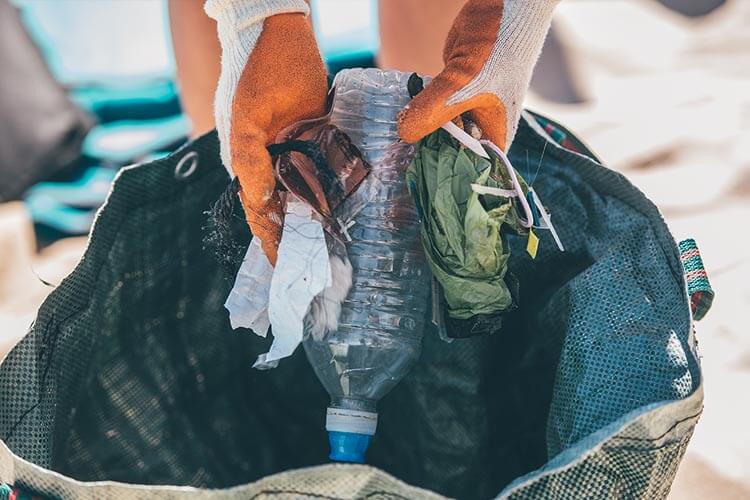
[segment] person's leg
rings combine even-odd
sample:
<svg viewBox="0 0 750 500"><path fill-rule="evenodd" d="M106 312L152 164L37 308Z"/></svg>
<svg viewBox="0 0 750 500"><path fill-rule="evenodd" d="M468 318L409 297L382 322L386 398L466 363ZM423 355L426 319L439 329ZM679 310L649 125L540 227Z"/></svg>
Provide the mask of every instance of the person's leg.
<svg viewBox="0 0 750 500"><path fill-rule="evenodd" d="M377 63L383 69L396 69L404 71L412 71L434 76L443 68L442 54L444 42L453 22L466 0L379 0L379 9L381 45Z"/></svg>
<svg viewBox="0 0 750 500"><path fill-rule="evenodd" d="M215 91L220 72L221 52L215 21L207 16L203 10L204 0L168 0L170 23L182 107L193 123L192 135L196 136L212 130L215 125L213 105Z"/></svg>
<svg viewBox="0 0 750 500"><path fill-rule="evenodd" d="M195 137L211 130L215 127L214 108L214 96L221 69L221 46L218 38L216 22L206 14L203 7L206 0L168 0L168 6L174 55L176 64L177 78L180 90L180 99L184 110L191 120L193 125L191 136Z"/></svg>

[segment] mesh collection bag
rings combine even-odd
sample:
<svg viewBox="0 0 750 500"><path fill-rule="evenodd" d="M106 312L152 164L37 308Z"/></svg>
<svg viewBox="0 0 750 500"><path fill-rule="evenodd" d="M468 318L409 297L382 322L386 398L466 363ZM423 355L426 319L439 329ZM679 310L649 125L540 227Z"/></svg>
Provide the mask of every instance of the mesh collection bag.
<svg viewBox="0 0 750 500"><path fill-rule="evenodd" d="M0 365L0 481L47 498L443 498L665 498L702 408L702 382L685 279L678 248L655 206L623 177L607 168L566 130L540 117L525 114L510 155L517 168L531 182L539 165L534 187L549 208L567 251L559 252L546 231L535 261L525 253L526 240L509 234L512 256L509 267L520 283L519 307L506 317L500 333L446 342L433 330L425 332L421 359L411 373L381 402L379 430L368 452L368 465L328 465L324 425L327 397L300 349L273 371L254 371L250 365L271 343L248 332L232 332L223 303L232 285L232 271L224 271L212 251L204 248L206 211L229 183L220 163L216 133L199 138L167 158L122 170L95 224L84 258L43 304L30 331ZM238 212L234 229L237 240L247 244L250 235Z"/></svg>

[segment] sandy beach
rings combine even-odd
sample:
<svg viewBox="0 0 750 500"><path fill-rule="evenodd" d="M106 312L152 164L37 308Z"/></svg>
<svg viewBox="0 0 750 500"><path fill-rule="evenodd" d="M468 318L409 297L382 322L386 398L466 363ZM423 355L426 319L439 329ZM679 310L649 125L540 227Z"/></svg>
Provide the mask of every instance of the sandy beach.
<svg viewBox="0 0 750 500"><path fill-rule="evenodd" d="M623 173L659 207L676 239L696 238L717 297L711 311L696 327L704 374L705 408L670 495L675 499L724 498L750 498L750 429L746 424L750 409L750 340L743 325L750 306L750 264L747 259L750 240L746 228L750 213L750 29L750 2L733 0L707 17L692 21L649 1L626 0L602 2L562 2L557 13L558 28L588 102L582 105L556 105L532 96L528 105L563 122L585 139L610 167Z"/></svg>

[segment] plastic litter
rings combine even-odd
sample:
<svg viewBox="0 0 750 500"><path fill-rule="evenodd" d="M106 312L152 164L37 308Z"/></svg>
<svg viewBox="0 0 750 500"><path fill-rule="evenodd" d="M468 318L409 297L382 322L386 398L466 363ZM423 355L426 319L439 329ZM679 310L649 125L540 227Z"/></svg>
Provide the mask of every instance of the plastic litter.
<svg viewBox="0 0 750 500"><path fill-rule="evenodd" d="M499 315L514 307L514 298L506 281L507 264L510 254L506 233L526 234L526 230L515 208L528 190L526 183L513 178L499 158L486 159L462 147L445 131L439 130L422 140L412 163L407 171L407 182L421 214L421 238L432 273L440 283L447 307L448 319L469 320L477 316L496 316L498 329L500 325ZM516 184L522 195L517 195Z"/></svg>
<svg viewBox="0 0 750 500"><path fill-rule="evenodd" d="M228 187L215 132L200 138L165 159L123 170L95 223L85 255L74 272L49 295L26 335L0 365L0 480L50 498L217 498L311 497L362 498L665 498L703 407L702 376L679 249L656 207L624 177L608 169L571 133L552 121L525 112L509 156L516 165L525 160L541 166L534 188L549 209L567 252L558 252L549 231L538 231L541 243L535 262L524 255L525 239L512 237L509 270L520 279L522 303L505 319L503 333L444 342L437 337L426 312L420 360L378 405L377 433L367 449L367 466L329 464L330 445L322 426L329 398L300 348L273 371L253 370L250 361L267 350L270 340L253 335L233 335L224 305L237 269L225 273L213 252L202 245L207 210ZM174 169L186 156L201 156L193 176L185 180L175 178ZM248 229L237 206L238 216L231 219L239 242ZM568 135L559 145L544 132L551 124Z"/></svg>
<svg viewBox="0 0 750 500"><path fill-rule="evenodd" d="M273 268L262 249L260 238L254 237L249 245L242 265L237 273L234 285L224 305L229 312L230 323L233 329L244 328L250 329L261 337L266 337L271 322L268 316L268 302Z"/></svg>
<svg viewBox="0 0 750 500"><path fill-rule="evenodd" d="M277 263L271 279L269 294L268 314L273 330L274 341L268 353L260 355L253 367L260 368L274 368L279 360L291 355L303 339L304 320L313 299L327 287L332 286L332 278L324 232L321 223L312 217L312 210L308 205L290 197L287 201L283 233L279 247Z"/></svg>
<svg viewBox="0 0 750 500"><path fill-rule="evenodd" d="M330 459L362 463L369 441L377 426L377 402L406 375L419 356L430 287L430 278L419 243L416 209L408 193L404 175L413 152L411 147L398 142L396 115L410 99L406 84L409 74L394 71L348 70L340 73L333 84L336 92L331 119L359 148L372 169L361 185L342 205L342 211L348 212L346 230L351 239L347 244L347 251L354 270L352 289L343 304L338 329L321 338L310 335L304 341L305 352L315 372L331 397L326 422L331 449Z"/></svg>

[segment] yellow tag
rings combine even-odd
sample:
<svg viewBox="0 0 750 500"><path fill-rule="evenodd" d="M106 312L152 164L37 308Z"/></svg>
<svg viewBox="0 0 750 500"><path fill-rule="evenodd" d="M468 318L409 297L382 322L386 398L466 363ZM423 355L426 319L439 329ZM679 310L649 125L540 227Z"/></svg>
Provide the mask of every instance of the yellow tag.
<svg viewBox="0 0 750 500"><path fill-rule="evenodd" d="M530 255L532 259L535 259L537 254L539 243L539 239L533 231L530 227L528 241L526 249L528 254Z"/></svg>

